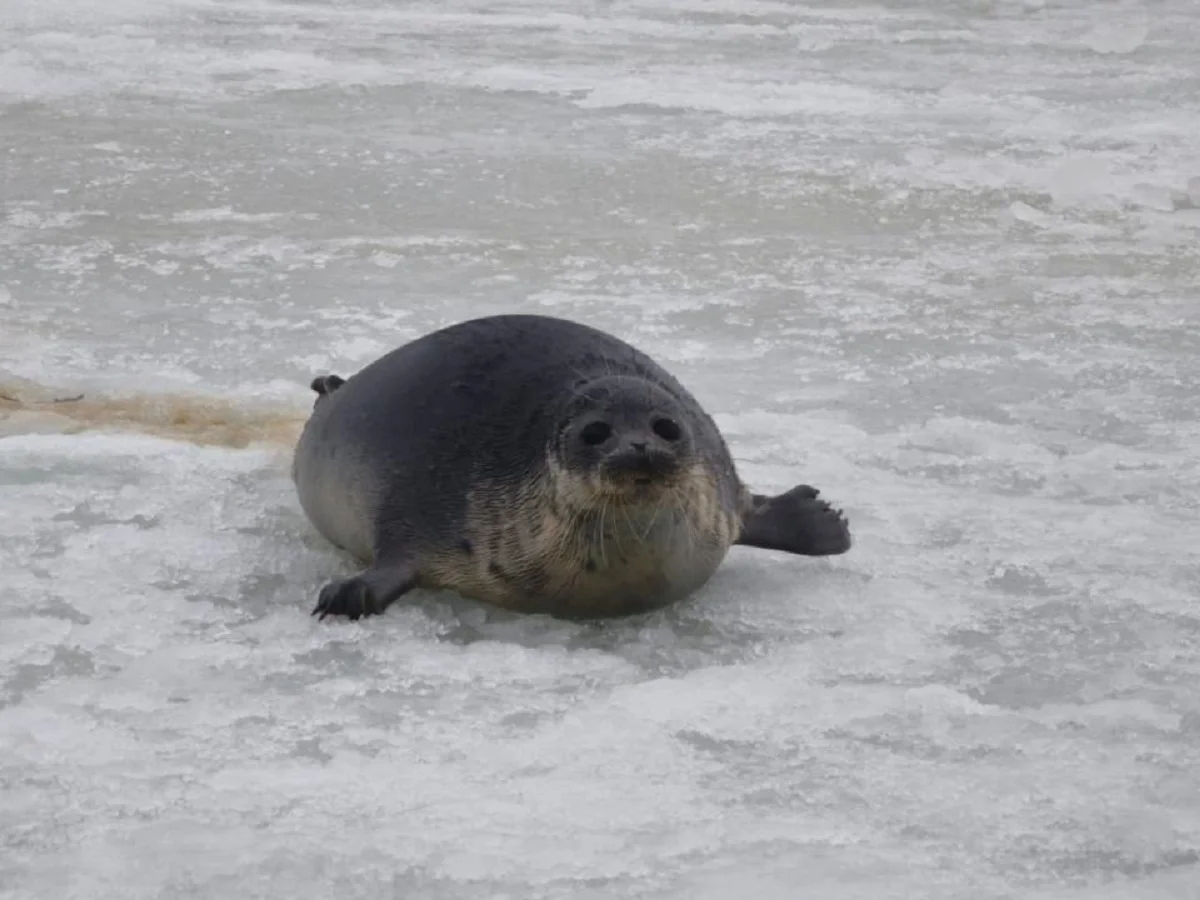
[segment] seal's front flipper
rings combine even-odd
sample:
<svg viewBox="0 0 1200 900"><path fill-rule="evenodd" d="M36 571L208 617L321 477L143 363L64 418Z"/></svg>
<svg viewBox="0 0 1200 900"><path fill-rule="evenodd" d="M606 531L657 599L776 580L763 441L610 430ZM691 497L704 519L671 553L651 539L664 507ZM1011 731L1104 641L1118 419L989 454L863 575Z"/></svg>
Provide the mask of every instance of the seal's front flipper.
<svg viewBox="0 0 1200 900"><path fill-rule="evenodd" d="M820 491L807 485L800 485L779 496L751 495L751 503L742 516L742 530L736 544L784 551L801 555L816 556L841 554L849 550L852 543L848 522L839 510L835 510L826 501L818 499Z"/></svg>
<svg viewBox="0 0 1200 900"><path fill-rule="evenodd" d="M380 614L394 601L414 587L417 579L415 566L406 561L400 561L374 565L355 577L329 583L321 590L317 604L312 613L322 620L329 615L343 615L355 621L361 617Z"/></svg>

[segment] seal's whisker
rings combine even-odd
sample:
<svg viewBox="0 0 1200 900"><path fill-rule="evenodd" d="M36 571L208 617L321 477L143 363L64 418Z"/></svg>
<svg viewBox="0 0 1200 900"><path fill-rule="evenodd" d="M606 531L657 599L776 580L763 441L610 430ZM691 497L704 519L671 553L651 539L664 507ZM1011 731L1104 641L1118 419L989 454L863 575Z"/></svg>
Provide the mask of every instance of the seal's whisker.
<svg viewBox="0 0 1200 900"><path fill-rule="evenodd" d="M616 548L623 560L626 556L623 538L632 535L636 535L636 527L630 512L630 507L628 503L621 501L615 501L615 505L621 514L625 524L624 527L615 530L614 537Z"/></svg>
<svg viewBox="0 0 1200 900"><path fill-rule="evenodd" d="M605 495L602 500L600 511L599 527L596 537L600 558L600 566L604 569L608 569L607 549L606 520L609 502L609 498Z"/></svg>
<svg viewBox="0 0 1200 900"><path fill-rule="evenodd" d="M693 504L691 500L686 493L678 489L674 488L675 494L674 501L682 511L682 520L690 542L695 541L695 528Z"/></svg>
<svg viewBox="0 0 1200 900"><path fill-rule="evenodd" d="M699 513L699 501L694 493L680 490L679 494L684 512L684 520L689 536L689 541L694 543L698 540L702 523Z"/></svg>

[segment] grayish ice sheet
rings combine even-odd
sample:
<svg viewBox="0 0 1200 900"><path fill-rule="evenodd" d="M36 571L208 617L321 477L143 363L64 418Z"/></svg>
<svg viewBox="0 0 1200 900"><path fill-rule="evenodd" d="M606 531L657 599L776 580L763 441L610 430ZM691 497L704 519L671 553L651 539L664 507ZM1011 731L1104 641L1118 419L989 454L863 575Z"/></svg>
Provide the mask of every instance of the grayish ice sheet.
<svg viewBox="0 0 1200 900"><path fill-rule="evenodd" d="M858 542L848 556L816 561L740 548L692 602L647 618L587 626L500 614L451 596L418 596L373 621L318 623L307 616L320 584L351 570L304 523L287 478L287 446L211 447L111 429L68 435L0 423L0 895L6 900L232 898L611 898L887 900L1148 900L1200 898L1200 11L1194 1L479 0L0 0L0 374L94 393L200 393L303 410L314 373L350 373L389 347L450 321L497 311L540 311L584 320L631 339L685 379L724 428L748 482L767 492L810 481L849 512Z"/></svg>

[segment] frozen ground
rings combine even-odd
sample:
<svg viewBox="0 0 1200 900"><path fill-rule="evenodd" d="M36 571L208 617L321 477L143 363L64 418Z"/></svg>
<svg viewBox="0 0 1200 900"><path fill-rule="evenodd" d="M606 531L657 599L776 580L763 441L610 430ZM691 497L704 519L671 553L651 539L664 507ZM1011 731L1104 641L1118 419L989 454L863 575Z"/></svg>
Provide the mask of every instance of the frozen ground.
<svg viewBox="0 0 1200 900"><path fill-rule="evenodd" d="M749 480L764 490L811 480L848 509L859 541L850 555L822 562L739 550L695 602L645 619L588 627L501 615L453 598L428 596L361 625L310 620L314 591L346 566L304 524L286 476L286 446L211 447L116 431L37 435L29 421L0 423L0 898L625 898L1142 900L1200 897L1200 13L1193 0L934 0L794 3L777 0L306 0L0 0L0 376L89 391L200 392L303 410L314 371L349 372L394 344L449 321L500 310L538 310L585 319L631 338L677 371L720 419Z"/></svg>

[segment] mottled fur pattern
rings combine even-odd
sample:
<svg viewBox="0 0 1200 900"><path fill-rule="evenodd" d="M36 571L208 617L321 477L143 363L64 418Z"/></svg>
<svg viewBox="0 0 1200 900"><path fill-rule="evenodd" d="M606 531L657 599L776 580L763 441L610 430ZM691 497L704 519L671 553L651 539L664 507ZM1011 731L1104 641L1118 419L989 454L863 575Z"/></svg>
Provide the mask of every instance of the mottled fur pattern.
<svg viewBox="0 0 1200 900"><path fill-rule="evenodd" d="M504 483L491 482L477 486L469 494L464 540L454 549L424 563L422 585L453 589L501 607L571 617L620 615L657 608L681 598L708 580L740 533L740 512L723 504L716 477L699 462L634 503L591 473L569 472L548 455L544 471L534 478Z"/></svg>

